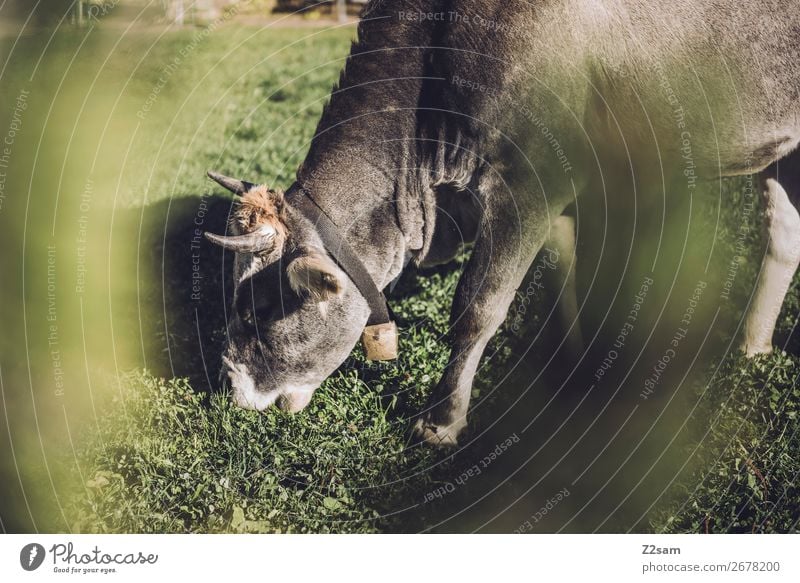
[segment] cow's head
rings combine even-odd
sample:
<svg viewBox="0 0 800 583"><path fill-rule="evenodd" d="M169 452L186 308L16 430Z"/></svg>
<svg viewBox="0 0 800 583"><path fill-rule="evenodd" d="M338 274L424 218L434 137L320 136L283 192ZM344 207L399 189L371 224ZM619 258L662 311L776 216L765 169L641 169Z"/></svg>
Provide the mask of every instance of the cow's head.
<svg viewBox="0 0 800 583"><path fill-rule="evenodd" d="M369 314L366 302L348 278L327 253L313 224L302 213L285 203L283 192L209 173L214 180L241 196L230 222L228 235L205 234L211 242L235 252L234 274L235 284L234 300L228 323L228 344L223 355L222 381L229 385L236 405L261 411L274 403L284 410L299 411L307 405L317 387L345 360L357 341Z"/></svg>

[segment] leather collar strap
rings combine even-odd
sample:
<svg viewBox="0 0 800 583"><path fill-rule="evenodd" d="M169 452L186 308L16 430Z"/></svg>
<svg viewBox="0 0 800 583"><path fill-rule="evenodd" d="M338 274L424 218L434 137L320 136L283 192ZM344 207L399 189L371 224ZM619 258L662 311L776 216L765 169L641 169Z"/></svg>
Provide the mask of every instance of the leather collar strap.
<svg viewBox="0 0 800 583"><path fill-rule="evenodd" d="M314 225L326 250L353 282L367 302L371 312L367 323L367 327L385 324L392 322L391 314L384 294L379 290L362 262L345 239L336 225L305 189L295 182L287 193L287 198L292 206L305 215Z"/></svg>

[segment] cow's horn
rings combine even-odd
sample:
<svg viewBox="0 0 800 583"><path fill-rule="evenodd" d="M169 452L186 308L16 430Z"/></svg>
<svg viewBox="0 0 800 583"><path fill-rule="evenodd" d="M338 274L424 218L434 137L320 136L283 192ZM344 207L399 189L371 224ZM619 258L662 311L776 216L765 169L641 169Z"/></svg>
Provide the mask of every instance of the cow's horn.
<svg viewBox="0 0 800 583"><path fill-rule="evenodd" d="M255 184L248 182L231 178L212 171L207 171L207 176L228 190L238 195L243 195L256 185Z"/></svg>
<svg viewBox="0 0 800 583"><path fill-rule="evenodd" d="M231 236L224 236L218 235L208 232L204 233L206 238L213 243L231 251L243 253L257 253L267 250L274 245L276 232L274 228L265 226L254 232L241 235Z"/></svg>

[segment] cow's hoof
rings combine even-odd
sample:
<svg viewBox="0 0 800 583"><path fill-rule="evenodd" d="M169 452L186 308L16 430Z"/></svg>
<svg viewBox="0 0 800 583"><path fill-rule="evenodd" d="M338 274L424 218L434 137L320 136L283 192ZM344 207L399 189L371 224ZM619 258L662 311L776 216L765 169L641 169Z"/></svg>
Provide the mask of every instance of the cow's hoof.
<svg viewBox="0 0 800 583"><path fill-rule="evenodd" d="M458 436L465 427L465 423L461 422L456 422L446 426L435 423L423 416L415 423L413 432L418 441L423 442L438 447L458 447Z"/></svg>
<svg viewBox="0 0 800 583"><path fill-rule="evenodd" d="M743 342L739 347L742 352L744 352L745 356L750 359L762 354L770 354L773 352L773 348L772 344L748 344Z"/></svg>

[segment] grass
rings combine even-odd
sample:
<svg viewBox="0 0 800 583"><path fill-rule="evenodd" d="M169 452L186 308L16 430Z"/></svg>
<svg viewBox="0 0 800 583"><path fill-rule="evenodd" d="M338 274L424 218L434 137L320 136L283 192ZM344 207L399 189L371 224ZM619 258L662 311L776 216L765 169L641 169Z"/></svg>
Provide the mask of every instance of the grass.
<svg viewBox="0 0 800 583"><path fill-rule="evenodd" d="M80 455L89 478L86 498L81 500L74 528L84 531L207 532L373 532L379 524L397 527L389 501L427 483L407 480L407 473L426 472L435 453L426 448L408 448L404 416L421 404L425 392L443 367L443 345L438 337L445 324L447 290L455 280L451 274L448 281L440 276L425 282L430 290L395 307L403 318L430 307L438 316L402 338L401 345L411 356L396 365L368 365L360 351L320 388L309 408L301 415L290 415L274 410L261 414L232 407L225 394L197 394L185 379L162 379L141 371L125 379L125 397L112 403L109 410L117 412L106 418ZM428 353L441 355L435 360L427 357Z"/></svg>
<svg viewBox="0 0 800 583"><path fill-rule="evenodd" d="M209 168L286 187L303 156L323 104L346 55L352 30L265 30L228 26L198 40L197 31L131 35L109 50L118 37L98 30L91 40L111 55L96 93L121 96L116 112L107 113L116 134L96 175L99 190L114 194L109 240L113 305L109 306L120 351L113 361L117 371L93 404L95 413L73 431L74 451L63 455L69 478L62 484L63 518L52 529L86 532L370 532L434 530L511 531L567 485L572 493L540 528L583 531L596 529L682 532L797 531L800 445L798 417L800 358L782 351L748 362L734 355L710 356L669 409L663 430L654 416L635 422L606 450L636 396L605 401L594 391L586 402L574 378L567 387L546 375L532 384L551 356L534 334L547 317L547 297L536 296L526 312L526 327L514 334L507 325L492 343L473 392L475 406L467 447L456 456L408 444L408 426L446 365L448 308L465 256L448 266L424 272L409 270L392 294L392 306L402 321L401 359L395 363L367 364L360 349L322 386L305 412L292 416L273 409L262 414L236 409L214 388L230 286L222 253L204 245L198 253L203 275L200 300L191 299L194 220L200 218L203 229L220 230L232 200L213 194L203 174ZM738 223L758 220L742 216L737 183L733 183L716 244L722 257L733 255ZM738 320L758 266L743 263L726 314L731 323ZM793 324L800 305L797 280L779 321L778 337L796 352ZM42 66L58 72L82 39L63 34ZM526 435L525 443L484 461L511 434ZM627 454L630 444L644 443L624 472L610 474ZM475 466L480 472L450 493L446 486ZM81 80L103 61L91 58L73 74ZM141 118L136 115L156 86L160 88L151 108ZM572 479L598 454L604 456L581 481ZM650 475L654 454L662 444L669 453ZM643 494L636 481L649 475L657 488ZM728 341L735 327L714 330L718 344ZM166 67L188 47L193 47L164 78ZM753 227L746 243L756 251L760 245ZM708 223L714 218L714 205L700 206ZM650 426L660 438L641 437ZM533 418L536 431L524 433ZM611 403L605 418L600 407Z"/></svg>
<svg viewBox="0 0 800 583"><path fill-rule="evenodd" d="M673 505L660 513L653 523L661 532L796 532L798 523L797 502L800 498L798 483L800 472L798 418L800 363L799 358L783 353L752 359L730 358L723 362L721 369L702 390L708 390L708 398L695 417L695 423L701 432L700 420L711 420L700 440L686 454L695 456L693 472L675 489Z"/></svg>

